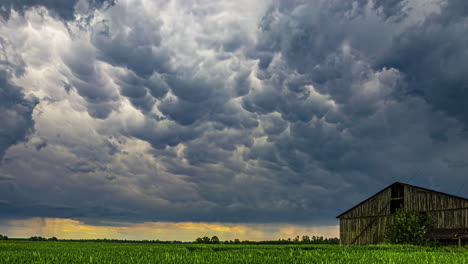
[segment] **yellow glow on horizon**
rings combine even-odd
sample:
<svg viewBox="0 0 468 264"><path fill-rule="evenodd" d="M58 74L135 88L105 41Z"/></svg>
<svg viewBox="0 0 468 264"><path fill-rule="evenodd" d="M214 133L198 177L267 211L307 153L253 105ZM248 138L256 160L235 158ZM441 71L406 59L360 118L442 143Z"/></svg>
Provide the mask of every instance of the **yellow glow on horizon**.
<svg viewBox="0 0 468 264"><path fill-rule="evenodd" d="M170 241L174 240L187 241L193 241L198 237L208 236L210 237L216 235L222 240L231 240L235 239L256 241L263 240L276 240L280 238L285 239L305 235L313 236L338 237L338 226L310 226L287 224L267 223L263 224L255 223L218 223L196 222L156 222L130 223L108 222L107 225L90 225L73 219L51 218L31 218L22 220L11 220L5 223L0 223L0 233L12 237L29 237L33 236L52 237L54 236L60 239L96 239L100 238L138 240L157 240L155 239Z"/></svg>

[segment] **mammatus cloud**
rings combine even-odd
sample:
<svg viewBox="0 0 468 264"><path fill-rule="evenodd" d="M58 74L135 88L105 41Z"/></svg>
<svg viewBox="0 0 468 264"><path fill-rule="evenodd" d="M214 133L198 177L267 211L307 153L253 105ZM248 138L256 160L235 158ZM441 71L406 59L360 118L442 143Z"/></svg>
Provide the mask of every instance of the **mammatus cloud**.
<svg viewBox="0 0 468 264"><path fill-rule="evenodd" d="M6 153L0 172L6 180L0 180L0 199L3 218L58 217L80 220L88 224L98 224L104 221L139 222L168 221L250 223L313 223L317 225L335 225L334 216L394 181L399 180L464 196L458 187L465 183L468 165L461 157L467 156L466 113L463 103L466 71L464 39L468 30L462 1L356 1L350 4L339 1L239 1L171 1L120 0L112 5L84 1L68 2L68 14L52 3L24 8L11 4L0 26L1 36L7 36L10 53L18 54L15 65L4 77L7 88L22 92L1 103L12 112L12 103L29 106L15 113L30 122L23 126L19 117L9 121L23 128L23 134L6 131L5 135L21 136L1 146ZM27 105L24 93L40 99ZM34 120L35 130L27 139Z"/></svg>
<svg viewBox="0 0 468 264"><path fill-rule="evenodd" d="M0 120L0 160L2 159L7 149L11 146L25 140L30 133L34 131L34 121L32 118L32 113L38 102L37 98L31 97L27 98L23 92L22 88L12 83L11 80L14 76L21 76L24 71L24 63L19 55L12 51L7 39L0 37L0 109L1 113Z"/></svg>
<svg viewBox="0 0 468 264"><path fill-rule="evenodd" d="M22 14L30 8L43 6L52 12L52 15L55 15L60 18L66 20L72 20L75 18L75 14L81 12L103 7L108 7L116 3L114 0L43 0L39 1L33 0L4 0L0 5L0 14L4 19L8 19L10 16L12 11L18 12Z"/></svg>
<svg viewBox="0 0 468 264"><path fill-rule="evenodd" d="M12 84L9 80L8 72L0 70L0 89L1 94L0 109L3 114L0 119L2 126L0 130L0 158L2 158L5 152L9 147L22 141L34 130L34 122L32 119L32 112L37 102L34 98L26 99L24 94L22 93L21 88Z"/></svg>
<svg viewBox="0 0 468 264"><path fill-rule="evenodd" d="M407 30L393 39L392 46L382 58L377 61L377 65L385 65L398 68L405 73L408 84L402 92L420 96L437 110L441 110L458 119L466 125L468 121L468 109L465 102L467 98L468 78L465 73L468 69L468 54L464 51L468 40L466 24L468 20L467 15L468 2L464 1L448 1L441 3L441 13L430 15L423 23L410 26Z"/></svg>

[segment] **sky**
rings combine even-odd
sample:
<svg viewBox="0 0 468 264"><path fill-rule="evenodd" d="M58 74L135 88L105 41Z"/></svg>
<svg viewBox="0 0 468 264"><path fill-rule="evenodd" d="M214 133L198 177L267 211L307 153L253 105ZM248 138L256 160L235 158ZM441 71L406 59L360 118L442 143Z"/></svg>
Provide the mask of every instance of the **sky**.
<svg viewBox="0 0 468 264"><path fill-rule="evenodd" d="M101 238L178 240L191 241L200 236L218 235L221 240L236 238L254 240L274 239L308 235L339 236L336 216L396 181L403 182L468 198L468 1L464 0L287 0L209 0L1 0L0 9L0 233L11 237L54 236L61 238Z"/></svg>

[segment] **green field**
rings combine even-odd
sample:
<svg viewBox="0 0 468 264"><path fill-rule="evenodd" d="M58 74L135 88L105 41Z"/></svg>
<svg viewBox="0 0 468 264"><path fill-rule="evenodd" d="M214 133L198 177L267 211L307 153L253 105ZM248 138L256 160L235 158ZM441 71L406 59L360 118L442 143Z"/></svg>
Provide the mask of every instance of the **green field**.
<svg viewBox="0 0 468 264"><path fill-rule="evenodd" d="M431 248L411 246L388 246L384 245L372 246L352 246L342 247L334 245L210 245L188 244L153 244L119 243L73 242L41 242L19 241L0 241L0 263L224 263L334 263L430 263L445 264L454 263L459 264L468 263L468 248L443 247L437 248Z"/></svg>

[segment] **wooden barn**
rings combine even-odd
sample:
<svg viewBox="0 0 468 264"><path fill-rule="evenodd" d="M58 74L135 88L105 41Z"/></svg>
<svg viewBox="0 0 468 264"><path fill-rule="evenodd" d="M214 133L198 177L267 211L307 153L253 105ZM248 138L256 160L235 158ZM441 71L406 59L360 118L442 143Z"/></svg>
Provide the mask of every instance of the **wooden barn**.
<svg viewBox="0 0 468 264"><path fill-rule="evenodd" d="M435 239L444 244L457 245L468 245L468 199L432 190L397 182L395 182L377 193L336 217L340 219L340 245L358 245L375 244L383 242L385 227L393 221L393 215L400 206L405 210L413 210L429 216L432 219L433 229L426 234L426 238Z"/></svg>

